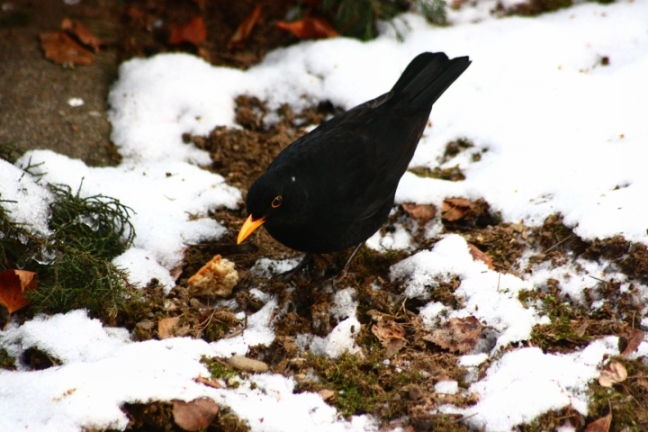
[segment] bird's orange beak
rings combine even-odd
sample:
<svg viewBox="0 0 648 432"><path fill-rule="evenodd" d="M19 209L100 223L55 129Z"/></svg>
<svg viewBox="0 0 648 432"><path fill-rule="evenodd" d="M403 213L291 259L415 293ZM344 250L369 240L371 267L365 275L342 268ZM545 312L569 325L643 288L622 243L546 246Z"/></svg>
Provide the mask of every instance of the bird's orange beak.
<svg viewBox="0 0 648 432"><path fill-rule="evenodd" d="M241 243L248 237L259 227L265 222L265 217L255 220L252 218L251 214L246 220L241 228L237 237L237 244Z"/></svg>

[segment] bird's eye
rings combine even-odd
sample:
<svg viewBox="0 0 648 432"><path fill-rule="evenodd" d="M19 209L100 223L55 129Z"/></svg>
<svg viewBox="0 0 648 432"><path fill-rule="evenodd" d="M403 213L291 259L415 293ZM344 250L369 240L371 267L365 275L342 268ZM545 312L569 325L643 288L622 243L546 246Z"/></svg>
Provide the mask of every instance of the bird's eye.
<svg viewBox="0 0 648 432"><path fill-rule="evenodd" d="M273 200L271 204L272 208L278 208L282 203L282 196L276 196Z"/></svg>

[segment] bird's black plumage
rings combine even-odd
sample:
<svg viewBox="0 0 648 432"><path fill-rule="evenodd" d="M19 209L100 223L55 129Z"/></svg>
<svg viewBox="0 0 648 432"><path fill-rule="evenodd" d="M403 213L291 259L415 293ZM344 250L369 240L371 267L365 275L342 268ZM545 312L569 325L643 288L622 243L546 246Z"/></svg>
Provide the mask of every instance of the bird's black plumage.
<svg viewBox="0 0 648 432"><path fill-rule="evenodd" d="M450 60L444 53L422 53L412 60L390 91L327 121L283 150L250 188L246 202L249 218L239 234L239 243L261 224L277 241L293 249L305 252L325 253L339 250L362 243L378 230L387 219L400 178L406 170L428 121L433 104L470 64L468 57L461 57Z"/></svg>

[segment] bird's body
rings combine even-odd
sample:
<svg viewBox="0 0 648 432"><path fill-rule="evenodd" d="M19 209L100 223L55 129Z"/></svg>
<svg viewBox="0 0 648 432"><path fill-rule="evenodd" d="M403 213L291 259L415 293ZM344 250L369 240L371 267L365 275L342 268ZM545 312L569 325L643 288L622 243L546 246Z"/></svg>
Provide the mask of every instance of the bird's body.
<svg viewBox="0 0 648 432"><path fill-rule="evenodd" d="M429 118L432 105L438 98L471 63L466 56L449 60L444 53L422 53L410 63L390 92L373 99L327 121L283 150L250 188L246 203L250 217L239 234L239 243L261 224L277 241L293 249L305 252L325 253L339 250L362 243L375 233L387 219L394 202L394 196L400 179L406 170Z"/></svg>

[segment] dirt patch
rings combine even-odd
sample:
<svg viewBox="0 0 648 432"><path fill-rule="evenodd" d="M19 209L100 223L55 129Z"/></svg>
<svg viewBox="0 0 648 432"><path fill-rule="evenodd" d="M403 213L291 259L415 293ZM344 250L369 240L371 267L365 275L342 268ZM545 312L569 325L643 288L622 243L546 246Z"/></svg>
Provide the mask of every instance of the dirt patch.
<svg viewBox="0 0 648 432"><path fill-rule="evenodd" d="M417 251L431 248L439 238L424 238L421 226L404 208L398 207L381 230L385 233L397 223L413 228L414 250L382 253L363 247L351 266L348 276L334 286L318 284L345 263L349 250L318 258L310 271L300 273L290 282L253 276L249 269L261 257L280 259L301 256L277 243L262 231L244 245L234 246L234 236L246 216L244 211L219 210L213 216L230 231L217 243L189 248L187 270L196 268L213 254L219 253L235 261L242 277L233 294L241 309L251 313L263 306L248 291L253 288L278 295L280 312L273 324L278 337L271 346L254 348L248 356L265 360L274 372L295 377L300 391L332 392L335 396L326 400L345 415L373 413L386 422L405 418L403 425L419 430L442 427L446 430L467 430L456 418L428 414L444 402L466 407L477 400L467 392L468 384L463 381L466 371L456 366L459 355L430 342L431 331L423 326L417 311L430 300L438 301L453 310L460 308L463 302L453 294L461 282L458 278L440 282L427 301L402 298L403 285L389 281L389 267ZM591 260L610 259L632 279L642 280L645 276L646 248L620 239L585 241L564 224L560 215L549 216L541 227L530 227L520 223L504 223L486 201L472 202L462 219L450 222L432 211L432 217L442 219L445 233L457 233L490 257L495 270L522 276L540 262L560 266L580 257ZM637 310L640 294L634 287L621 291L618 283L598 281L587 291L585 305L562 294L559 281L550 280L545 288L521 293L522 304L532 305L550 317L550 324L536 326L528 343L549 352L571 352L585 346L594 339L609 335L627 338L638 324ZM237 119L241 129L218 128L207 137L187 137L189 141L210 152L214 162L211 169L226 177L231 184L246 190L285 146L305 133L304 125L316 124L333 111L327 104L295 114L285 106L275 113L280 120L271 126L263 122L269 112L261 100L241 96L237 101ZM362 325L357 341L366 357L347 355L335 360L301 353L295 344L295 337L300 334L327 335L339 321L329 313L335 289L354 286L359 304L357 316ZM404 347L391 357L385 357L387 350L370 331L381 317L387 317L404 328ZM569 417L572 424L586 424L586 420L569 410L543 415L534 425L550 425ZM455 379L465 391L459 396L439 395L433 386L442 379ZM474 151L469 142L448 142L444 157L447 161L464 151ZM592 308L593 303L600 298L611 299L603 308ZM218 334L228 334L240 328L239 323ZM479 369L483 372L488 366L488 361Z"/></svg>
<svg viewBox="0 0 648 432"><path fill-rule="evenodd" d="M131 420L127 428L128 431L135 432L183 432L184 430L175 424L173 412L173 403L154 402L146 404L126 404L121 408L128 416ZM207 432L246 432L250 430L248 425L229 410L224 409L211 425L206 428L199 430Z"/></svg>
<svg viewBox="0 0 648 432"><path fill-rule="evenodd" d="M296 114L287 104L281 107L273 113L280 120L272 125L265 125L268 110L263 102L256 98L242 95L236 98L236 122L243 128L239 129L219 127L212 131L208 137L194 136L184 136L185 142L193 142L196 146L209 152L212 159L212 170L224 176L229 184L246 191L256 179L264 172L280 151L294 141L307 133L305 127L320 124L326 116L338 111L329 103L322 103Z"/></svg>
<svg viewBox="0 0 648 432"><path fill-rule="evenodd" d="M135 0L128 3L122 10L122 18L126 29L127 35L119 40L118 49L122 58L129 58L135 56L148 56L163 52L184 51L199 55L215 65L224 65L242 68L246 68L261 61L267 52L278 46L286 46L299 40L293 36L274 27L274 22L284 19L290 8L294 6L291 2L264 2L261 18L245 43L234 47L229 46L230 39L244 19L251 14L258 2L253 0L245 0L234 2L219 0L206 2L176 1L169 0L152 2L147 0ZM172 28L186 23L196 17L201 17L207 30L205 41L198 47L186 43L174 46L168 43Z"/></svg>

